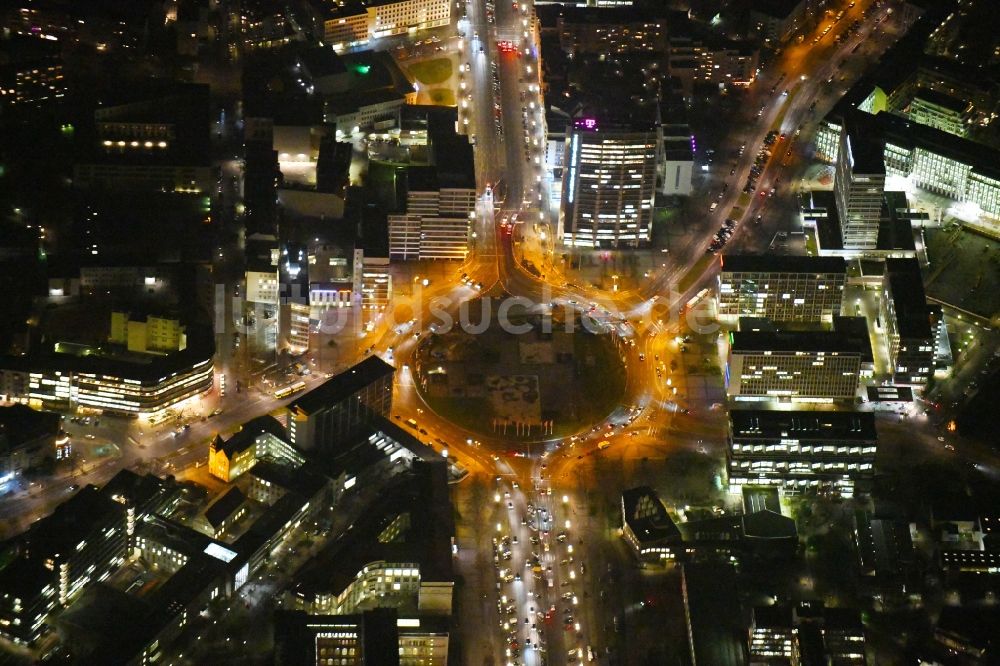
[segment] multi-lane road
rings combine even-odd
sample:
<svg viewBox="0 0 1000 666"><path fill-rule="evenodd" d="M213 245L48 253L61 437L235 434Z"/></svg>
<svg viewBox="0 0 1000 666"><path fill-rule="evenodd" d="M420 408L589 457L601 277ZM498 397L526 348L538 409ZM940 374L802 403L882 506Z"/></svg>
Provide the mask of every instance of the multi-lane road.
<svg viewBox="0 0 1000 666"><path fill-rule="evenodd" d="M455 495L461 512L458 565L466 583L461 599L463 664L584 662L609 647L606 627L616 611L601 608L602 600L586 594L595 574L578 555L603 536L574 523L588 512L586 495L573 471L580 462L602 455L608 440L616 454L642 456L651 448L704 450L705 442L718 441L722 413L703 405L691 415L676 324L661 324L649 316L655 298L657 307L674 312L712 279L718 263L702 261L713 234L727 217L737 218L738 230L731 242L754 247L780 224L766 215L760 225L752 223L770 199L754 193L740 214L732 213L763 137L774 127L791 137L802 126L802 143L849 82L828 83L842 61L870 57L875 46L856 51L878 18L872 15L857 34L837 45L828 41L813 44L811 35L771 63L746 95L748 107L759 110L749 129L730 135L718 155L736 155L740 143L747 148L708 183L704 216L681 246L672 248L667 263L636 291L611 293L580 287L550 266L539 273L525 269L519 241L538 225L553 237L542 161L546 138L532 0L467 0L465 18L459 21L461 60L459 101L460 123L474 142L479 199L471 255L452 275L423 289L409 306L412 324L402 325L403 317L389 318L367 336L360 352L376 353L397 366L393 415L416 420L432 446L443 448L472 474ZM521 296L542 307L554 306L590 311L607 324L628 323L628 332L616 342L627 370L626 392L608 419L568 438L528 445L466 431L433 413L416 390L412 373L414 349L442 310L455 316L461 304L482 296ZM176 435L168 428L146 432L117 464L99 463L61 484L8 499L0 508L0 518L39 516L66 493L69 484L102 483L119 468L154 459L164 473L204 458L207 439L281 404L270 396L255 392L227 400L225 412ZM757 181L762 192L774 186L784 166L781 159L771 159ZM226 311L221 347L227 348L234 313ZM845 26L871 3L861 1L844 22ZM528 256L537 267L547 266L544 256ZM776 85L789 90L788 96L769 92ZM723 182L729 183L720 200L716 195ZM325 378L317 374L307 380L310 385ZM709 211L709 201L719 201L716 211ZM500 453L517 450L518 458Z"/></svg>

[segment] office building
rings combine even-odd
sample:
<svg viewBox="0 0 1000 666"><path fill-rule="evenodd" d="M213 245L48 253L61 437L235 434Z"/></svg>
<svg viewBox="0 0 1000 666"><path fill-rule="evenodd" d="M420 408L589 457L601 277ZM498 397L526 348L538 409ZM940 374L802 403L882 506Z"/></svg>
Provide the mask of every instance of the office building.
<svg viewBox="0 0 1000 666"><path fill-rule="evenodd" d="M725 255L722 261L719 279L719 295L718 310L720 319L734 321L741 317L764 317L774 321L791 322L831 322L833 318L840 315L847 269L846 261L841 257Z"/></svg>
<svg viewBox="0 0 1000 666"><path fill-rule="evenodd" d="M914 99L931 97L922 90L931 90L972 104L971 123L966 125L970 137L990 136L982 130L991 123L996 103L996 91L982 76L982 64L992 56L982 54L993 42L989 39L954 39L963 32L943 27L969 22L976 13L971 2L960 11L942 3L922 3L920 14L903 36L884 54L877 69L854 85L820 124L816 139L817 157L836 163L839 150L839 137L844 123L859 113L874 121L882 133L887 177L964 204L967 214L961 216L965 223L995 235L1000 221L1000 171L996 166L999 161L996 148L955 135L959 103L938 98L930 100L935 109L922 112L918 101L918 116L929 124L914 122L918 117L908 115ZM991 3L982 3L979 8L989 8Z"/></svg>
<svg viewBox="0 0 1000 666"><path fill-rule="evenodd" d="M145 353L164 353L180 351L187 347L186 328L177 318L118 311L112 311L111 316L111 330L108 342L125 346L130 352Z"/></svg>
<svg viewBox="0 0 1000 666"><path fill-rule="evenodd" d="M731 563L685 563L682 568L682 592L691 666L742 666L746 664L745 625L739 600L736 571Z"/></svg>
<svg viewBox="0 0 1000 666"><path fill-rule="evenodd" d="M667 124L661 124L660 129L662 137L659 181L660 185L658 193L669 196L689 196L693 190L694 156L694 139L690 127L687 123L674 122Z"/></svg>
<svg viewBox="0 0 1000 666"><path fill-rule="evenodd" d="M973 114L973 107L970 102L932 89L920 88L914 95L907 111L907 116L914 122L927 126L961 137L967 137Z"/></svg>
<svg viewBox="0 0 1000 666"><path fill-rule="evenodd" d="M866 665L866 641L864 629L859 612L848 608L828 608L817 602L803 602L798 604L780 604L753 607L748 640L749 660L751 664L781 664L791 666L808 666L812 664Z"/></svg>
<svg viewBox="0 0 1000 666"><path fill-rule="evenodd" d="M16 404L8 406L0 406L0 488L9 481L40 464L47 458L58 460L68 456L70 449L69 438L62 433L60 416L54 413L37 411L23 405Z"/></svg>
<svg viewBox="0 0 1000 666"><path fill-rule="evenodd" d="M648 245L651 237L652 217L659 152L659 133L652 124L618 124L588 118L575 120L569 134L569 156L566 164L561 217L561 236L566 246L581 248L633 248Z"/></svg>
<svg viewBox="0 0 1000 666"><path fill-rule="evenodd" d="M916 187L961 203L973 204L989 219L980 221L992 229L1000 218L1000 172L997 168L997 150L928 126L920 125L883 111L874 116L874 122L880 126L884 136L884 158L887 175L904 179ZM821 126L820 135L840 132L843 121L838 118L827 118ZM834 160L839 159L839 150L831 152ZM824 153L825 159L831 159L829 154Z"/></svg>
<svg viewBox="0 0 1000 666"><path fill-rule="evenodd" d="M435 167L409 167L406 175L408 183L406 214L388 216L389 246L390 259L402 260L446 259L463 260L468 252L470 228L475 212L476 192L471 172L466 183L447 183L447 185L465 185L461 187L449 187L439 181Z"/></svg>
<svg viewBox="0 0 1000 666"><path fill-rule="evenodd" d="M283 464L297 467L305 463L305 458L288 441L288 436L284 427L271 416L263 416L251 420L241 426L240 430L225 441L218 434L210 445L208 463L209 473L225 482L231 482L254 467L261 460L279 461Z"/></svg>
<svg viewBox="0 0 1000 666"><path fill-rule="evenodd" d="M791 332L741 331L730 334L729 361L726 370L727 394L736 401L775 400L802 402L830 402L836 400L852 400L856 397L863 361L871 356L870 344L867 339L861 340L845 332L830 331L816 332Z"/></svg>
<svg viewBox="0 0 1000 666"><path fill-rule="evenodd" d="M373 129L382 129L399 126L402 107L407 103L407 96L394 90L380 89L379 90L354 92L348 95L338 95L327 100L324 106L324 122L334 127L338 137L349 139L354 136Z"/></svg>
<svg viewBox="0 0 1000 666"><path fill-rule="evenodd" d="M210 118L208 85L164 83L153 81L143 85L119 87L114 99L107 100L94 111L92 124L80 129L83 149L74 167L74 185L81 188L141 192L165 192L205 194L215 191L217 178L209 156L209 130Z"/></svg>
<svg viewBox="0 0 1000 666"><path fill-rule="evenodd" d="M59 505L52 514L40 520L18 539L21 543L20 554L0 571L0 634L16 643L31 644L38 640L46 630L44 624L50 613L69 604L86 586L106 577L126 559L128 541L125 506L102 493L98 488L88 485L67 501Z"/></svg>
<svg viewBox="0 0 1000 666"><path fill-rule="evenodd" d="M843 244L845 249L874 249L877 245L885 188L886 169L879 138L872 128L863 123L846 123L841 131L840 144L834 179L834 191L837 209L840 219Z"/></svg>
<svg viewBox="0 0 1000 666"><path fill-rule="evenodd" d="M872 412L792 411L752 410L736 409L729 413L727 468L731 492L746 486L771 486L792 493L810 489L831 489L850 497L858 487L867 489L874 474L874 465L878 441Z"/></svg>
<svg viewBox="0 0 1000 666"><path fill-rule="evenodd" d="M280 610L275 612L275 653L274 662L276 666L326 666L331 663L346 666L362 666L366 664L377 664L381 666L446 666L448 659L449 638L448 621L444 618L406 613L388 607L351 615L314 615L299 611Z"/></svg>
<svg viewBox="0 0 1000 666"><path fill-rule="evenodd" d="M0 40L0 107L12 111L29 111L59 103L66 95L67 87L63 72L63 65L60 45L41 38L9 34Z"/></svg>
<svg viewBox="0 0 1000 666"><path fill-rule="evenodd" d="M374 608L412 608L422 615L447 616L451 614L454 582L452 567L454 531L453 512L448 490L446 462L439 457L435 460L414 462L408 473L398 476L396 483L390 483L365 513L365 520L356 524L343 538L332 541L302 568L285 594L285 606L315 614L349 615Z"/></svg>
<svg viewBox="0 0 1000 666"><path fill-rule="evenodd" d="M884 325L889 348L889 361L893 375L893 381L897 383L919 385L925 384L934 372L937 347L944 321L940 306L927 304L919 262L915 259L888 259L885 263L885 269L880 307L880 317Z"/></svg>
<svg viewBox="0 0 1000 666"><path fill-rule="evenodd" d="M972 606L957 606L947 605L943 607L933 632L933 639L946 650L947 654L957 656L959 663L988 664L993 663L1000 659L1000 609L992 605Z"/></svg>
<svg viewBox="0 0 1000 666"><path fill-rule="evenodd" d="M367 45L370 41L385 37L409 34L418 31L448 25L451 20L452 3L448 0L370 0L365 2L345 3L334 10L325 18L323 26L324 42L331 45L338 52Z"/></svg>
<svg viewBox="0 0 1000 666"><path fill-rule="evenodd" d="M286 407L290 442L299 450L331 453L344 444L344 441L378 416L388 419L391 409L394 368L376 356L370 357L333 377L294 401Z"/></svg>
<svg viewBox="0 0 1000 666"><path fill-rule="evenodd" d="M141 354L67 343L56 343L50 351L21 356L0 357L0 394L7 399L38 407L66 409L85 407L128 416L150 416L161 412L182 401L210 390L213 386L214 344L209 335L196 331L189 331L187 347L180 351L162 354Z"/></svg>
<svg viewBox="0 0 1000 666"><path fill-rule="evenodd" d="M654 562L674 561L680 551L681 539L679 530L671 519L656 492L651 487L643 486L624 491L621 496L623 525L622 535L640 560Z"/></svg>

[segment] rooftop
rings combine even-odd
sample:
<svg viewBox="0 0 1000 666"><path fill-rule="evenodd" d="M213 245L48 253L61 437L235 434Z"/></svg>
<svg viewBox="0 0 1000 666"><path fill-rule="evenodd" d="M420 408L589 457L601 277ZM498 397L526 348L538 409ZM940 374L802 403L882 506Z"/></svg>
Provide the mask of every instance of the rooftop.
<svg viewBox="0 0 1000 666"><path fill-rule="evenodd" d="M755 0L752 4L752 11L763 14L776 19L785 19L801 4L803 0Z"/></svg>
<svg viewBox="0 0 1000 666"><path fill-rule="evenodd" d="M230 489L205 510L204 514L206 519L213 528L218 529L225 521L231 517L236 510L246 502L247 498L239 488L235 487Z"/></svg>
<svg viewBox="0 0 1000 666"><path fill-rule="evenodd" d="M868 120L872 117L867 114L863 115L859 113L851 116L845 120L846 142L851 169L854 174L873 175L885 175L884 146L884 138L878 128Z"/></svg>
<svg viewBox="0 0 1000 666"><path fill-rule="evenodd" d="M906 259L888 258L885 263L885 279L887 280L896 318L898 334L903 338L929 339L932 335L930 312L925 293L919 263L916 259Z"/></svg>
<svg viewBox="0 0 1000 666"><path fill-rule="evenodd" d="M375 382L387 376L391 376L395 371L394 367L377 356L373 355L350 368L336 375L291 403L288 409L309 414L334 406Z"/></svg>
<svg viewBox="0 0 1000 666"><path fill-rule="evenodd" d="M340 538L332 542L307 563L297 578L296 591L305 597L322 592L339 593L356 578L358 571L373 561L410 562L420 565L420 579L430 581L452 581L451 538L454 534L453 516L447 483L446 463L441 459L429 463L415 463L412 474L406 475L394 486L384 491L365 513L365 518ZM379 541L378 536L398 515L409 513L410 524L401 539L387 543Z"/></svg>
<svg viewBox="0 0 1000 666"><path fill-rule="evenodd" d="M276 419L269 415L264 415L253 419L243 424L241 428L227 440L222 440L221 435L217 435L213 444L216 450L222 450L230 460L234 455L255 445L256 438L264 433L269 433L282 440L287 442L288 438L284 427Z"/></svg>
<svg viewBox="0 0 1000 666"><path fill-rule="evenodd" d="M854 354L865 355L858 342L846 334L834 331L784 331L776 332L737 331L730 333L732 353L773 352L777 353L816 352Z"/></svg>
<svg viewBox="0 0 1000 666"><path fill-rule="evenodd" d="M731 438L775 439L788 438L803 440L839 440L872 441L878 440L873 412L794 411L793 411L734 409L729 412Z"/></svg>
<svg viewBox="0 0 1000 666"><path fill-rule="evenodd" d="M663 540L680 538L680 533L677 527L671 519L657 494L651 487L645 486L625 490L622 494L622 500L624 519L626 523L641 543L657 542Z"/></svg>
<svg viewBox="0 0 1000 666"><path fill-rule="evenodd" d="M919 99L939 107L958 113L963 113L970 108L970 103L965 100L936 90L925 88L919 88L914 95L914 100Z"/></svg>
<svg viewBox="0 0 1000 666"><path fill-rule="evenodd" d="M0 356L0 368L28 372L38 372L53 371L71 373L95 373L117 378L137 380L146 385L159 383L171 375L186 371L197 364L210 361L215 351L212 337L189 327L187 349L162 355L154 354L116 354L102 348L87 348L88 353L82 354L58 352L53 346L52 351L18 356L14 355Z"/></svg>
<svg viewBox="0 0 1000 666"><path fill-rule="evenodd" d="M57 413L38 411L24 405L16 404L15 405L0 407L0 453L4 452L7 448L17 446L23 443L45 437L52 437L59 433L62 419Z"/></svg>
<svg viewBox="0 0 1000 666"><path fill-rule="evenodd" d="M846 274L847 265L845 260L840 257L770 255L724 255L722 262L722 272L762 272L785 273L818 274L823 273Z"/></svg>
<svg viewBox="0 0 1000 666"><path fill-rule="evenodd" d="M32 557L42 559L66 557L75 553L78 545L117 516L124 514L124 507L103 494L96 486L87 485L69 499L56 507L52 514L36 522L24 536L24 540Z"/></svg>

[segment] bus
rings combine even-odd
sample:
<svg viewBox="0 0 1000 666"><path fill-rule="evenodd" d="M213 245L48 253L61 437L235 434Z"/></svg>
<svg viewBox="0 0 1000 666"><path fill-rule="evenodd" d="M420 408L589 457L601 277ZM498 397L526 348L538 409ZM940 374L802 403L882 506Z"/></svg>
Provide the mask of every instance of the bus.
<svg viewBox="0 0 1000 666"><path fill-rule="evenodd" d="M304 390L306 386L304 381L298 381L275 391L274 396L277 399L282 399L300 391Z"/></svg>
<svg viewBox="0 0 1000 666"><path fill-rule="evenodd" d="M710 293L710 288L705 288L700 291L685 304L682 309L682 314L687 312L706 296Z"/></svg>

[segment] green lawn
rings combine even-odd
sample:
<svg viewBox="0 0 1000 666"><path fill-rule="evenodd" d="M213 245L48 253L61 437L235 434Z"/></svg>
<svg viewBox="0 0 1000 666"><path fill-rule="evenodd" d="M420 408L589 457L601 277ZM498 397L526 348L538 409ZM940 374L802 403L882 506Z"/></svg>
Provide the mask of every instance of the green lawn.
<svg viewBox="0 0 1000 666"><path fill-rule="evenodd" d="M582 333L575 337L575 354L577 358L577 373L582 391L588 399L578 403L578 416L576 424L565 424L567 432L577 429L582 425L587 424L603 419L612 411L624 392L626 379L625 370L610 336ZM587 355L594 357L595 363L589 366L583 361ZM556 427L557 435L560 428Z"/></svg>
<svg viewBox="0 0 1000 666"><path fill-rule="evenodd" d="M420 62L407 67L409 75L425 85L434 85L443 83L451 77L453 72L453 64L449 58L438 58L436 59Z"/></svg>
<svg viewBox="0 0 1000 666"><path fill-rule="evenodd" d="M677 290L682 293L689 289L697 278L703 273L709 264L717 259L717 256L707 254L696 262L688 272L681 278L677 284Z"/></svg>
<svg viewBox="0 0 1000 666"><path fill-rule="evenodd" d="M437 88L429 91L428 93L432 103L436 105L449 106L456 106L456 101L453 91L447 88Z"/></svg>

